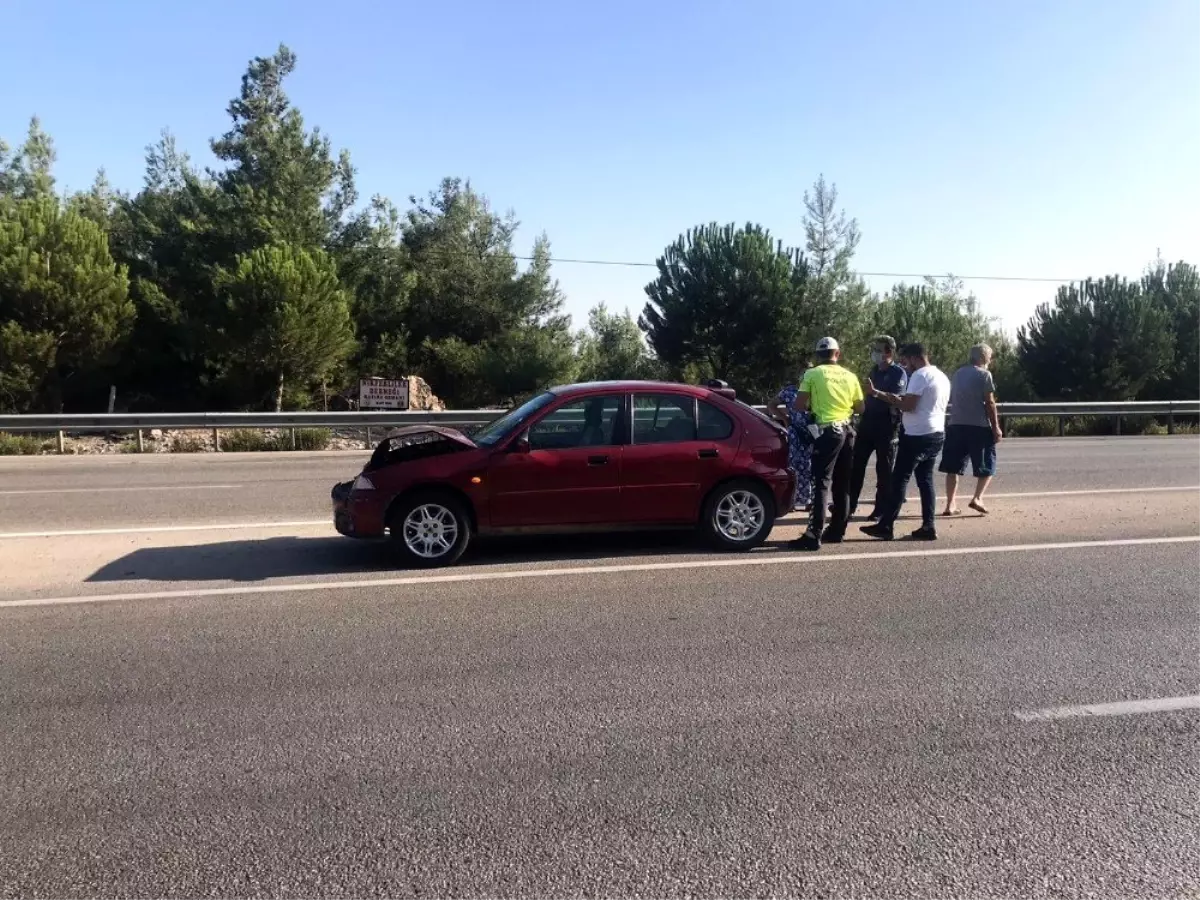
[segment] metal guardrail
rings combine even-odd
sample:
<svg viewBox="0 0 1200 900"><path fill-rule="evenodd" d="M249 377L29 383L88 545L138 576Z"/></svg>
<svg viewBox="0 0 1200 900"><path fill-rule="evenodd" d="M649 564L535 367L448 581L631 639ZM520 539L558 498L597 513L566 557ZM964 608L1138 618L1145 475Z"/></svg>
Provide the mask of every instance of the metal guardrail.
<svg viewBox="0 0 1200 900"><path fill-rule="evenodd" d="M453 426L476 426L485 424L502 415L504 410L448 410L432 411L285 412L281 413L247 412L74 414L52 415L0 415L0 432L57 434L60 450L66 433L136 432L140 444L146 430L203 430L212 432L217 447L221 430L249 429L349 428L384 429L416 424L433 424ZM1053 417L1059 419L1059 432L1063 434L1065 419L1078 416L1111 416L1117 418L1119 434L1119 417L1148 415L1167 417L1169 431L1173 431L1175 415L1200 416L1200 400L1184 401L1077 402L1073 403L998 403L1001 419L1020 417Z"/></svg>
<svg viewBox="0 0 1200 900"><path fill-rule="evenodd" d="M391 427L414 424L481 425L498 418L505 410L465 410L455 411L287 412L178 413L27 415L0 416L0 432L73 432L129 431L139 429L185 430L291 428Z"/></svg>

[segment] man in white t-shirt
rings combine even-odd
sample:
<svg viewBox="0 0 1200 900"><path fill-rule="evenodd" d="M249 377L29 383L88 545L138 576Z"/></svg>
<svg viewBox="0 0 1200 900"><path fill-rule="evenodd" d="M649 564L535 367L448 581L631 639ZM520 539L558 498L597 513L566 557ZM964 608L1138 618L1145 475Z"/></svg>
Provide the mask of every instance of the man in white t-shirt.
<svg viewBox="0 0 1200 900"><path fill-rule="evenodd" d="M932 541L937 539L935 524L936 500L934 477L935 464L944 442L946 416L951 390L950 381L944 373L930 363L924 345L910 342L899 349L900 362L910 374L904 395L886 394L871 386L866 389L871 395L901 410L903 431L900 437L889 497L878 523L860 528L864 534L889 541L894 537L894 526L910 479L915 475L921 500L922 526L911 534L914 540Z"/></svg>

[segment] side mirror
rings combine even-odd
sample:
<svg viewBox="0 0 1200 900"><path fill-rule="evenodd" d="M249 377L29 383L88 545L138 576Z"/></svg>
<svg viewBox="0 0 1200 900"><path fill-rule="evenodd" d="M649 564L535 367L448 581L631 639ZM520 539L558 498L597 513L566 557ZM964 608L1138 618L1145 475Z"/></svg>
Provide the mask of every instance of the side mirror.
<svg viewBox="0 0 1200 900"><path fill-rule="evenodd" d="M531 445L529 437L529 432L525 431L516 437L510 446L510 451L517 453L529 453L531 450Z"/></svg>

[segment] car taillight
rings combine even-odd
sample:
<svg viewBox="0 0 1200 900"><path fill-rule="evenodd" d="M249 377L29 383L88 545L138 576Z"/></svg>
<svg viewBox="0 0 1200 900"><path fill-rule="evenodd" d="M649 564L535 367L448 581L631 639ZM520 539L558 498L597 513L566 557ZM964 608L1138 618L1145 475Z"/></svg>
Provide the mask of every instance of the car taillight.
<svg viewBox="0 0 1200 900"><path fill-rule="evenodd" d="M360 474L353 483L352 490L355 491L373 491L375 487L372 481L365 475Z"/></svg>

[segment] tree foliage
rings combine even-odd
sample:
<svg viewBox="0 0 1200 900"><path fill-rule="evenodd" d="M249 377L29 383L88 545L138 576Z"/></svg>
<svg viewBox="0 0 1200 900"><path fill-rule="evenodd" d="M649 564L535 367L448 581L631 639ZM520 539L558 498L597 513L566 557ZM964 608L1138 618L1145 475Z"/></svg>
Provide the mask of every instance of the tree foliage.
<svg viewBox="0 0 1200 900"><path fill-rule="evenodd" d="M229 342L229 355L248 384L257 385L269 377L275 412L281 410L286 387L304 387L327 378L345 359L354 345L348 302L339 284L335 265L322 250L306 250L293 244L275 244L241 256L231 273L221 275L220 288L228 303L231 324L226 336Z"/></svg>
<svg viewBox="0 0 1200 900"><path fill-rule="evenodd" d="M649 299L638 322L657 356L676 377L710 376L724 378L745 394L763 398L787 381L807 354L823 321L822 311L808 304L809 267L802 253L775 241L767 230L756 224L719 226L715 223L692 229L667 248L658 261L658 277L645 287Z"/></svg>
<svg viewBox="0 0 1200 900"><path fill-rule="evenodd" d="M587 329L578 334L579 379L586 381L599 381L629 379L651 380L661 377L661 366L649 351L636 321L628 311L618 314L609 312L606 306L602 304L589 311Z"/></svg>
<svg viewBox="0 0 1200 900"><path fill-rule="evenodd" d="M1174 338L1173 359L1158 375L1149 381L1143 391L1145 399L1193 400L1200 396L1200 274L1195 266L1182 262L1169 266L1159 258L1142 279L1142 288L1146 295L1162 306L1168 318Z"/></svg>
<svg viewBox="0 0 1200 900"><path fill-rule="evenodd" d="M998 343L998 335L993 323L981 312L977 299L964 291L962 282L952 277L939 281L930 278L924 284L915 286L898 284L873 306L872 329L876 334L885 333L907 342L919 341L924 344L933 362L943 369L952 370L966 363L969 350L973 345L983 342Z"/></svg>
<svg viewBox="0 0 1200 900"><path fill-rule="evenodd" d="M38 408L61 409L67 383L78 374L98 369L126 337L134 316L126 270L113 262L106 235L100 226L70 209L63 209L58 197L21 191L21 200L11 196L0 197L0 373L0 395L8 407L21 410Z"/></svg>
<svg viewBox="0 0 1200 900"><path fill-rule="evenodd" d="M573 366L573 341L568 317L562 313L563 296L551 274L549 243L543 235L534 244L529 265L522 271L512 248L517 221L493 212L487 200L459 179L445 179L439 189L421 201L414 197L403 231L402 243L413 263L414 277L406 299L410 362L441 394L461 403L503 403L567 377Z"/></svg>
<svg viewBox="0 0 1200 900"><path fill-rule="evenodd" d="M1175 340L1171 317L1160 298L1145 290L1142 284L1114 276L1061 287L1053 304L1041 304L1031 321L1017 332L1021 361L1035 391L1045 399L1071 401L1122 401L1136 398L1143 389L1168 373L1173 365Z"/></svg>
<svg viewBox="0 0 1200 900"><path fill-rule="evenodd" d="M52 139L42 128L39 120L36 116L31 119L25 141L12 155L4 142L0 140L0 195L16 199L31 199L53 196L55 183L52 173L56 155Z"/></svg>

